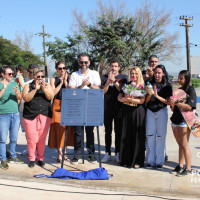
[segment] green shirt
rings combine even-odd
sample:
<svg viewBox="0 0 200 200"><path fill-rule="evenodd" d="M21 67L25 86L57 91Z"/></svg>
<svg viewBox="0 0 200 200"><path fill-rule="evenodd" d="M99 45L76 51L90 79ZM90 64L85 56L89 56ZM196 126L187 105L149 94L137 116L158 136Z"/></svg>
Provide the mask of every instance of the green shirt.
<svg viewBox="0 0 200 200"><path fill-rule="evenodd" d="M0 114L4 114L15 113L19 112L17 99L14 89L13 91L13 87L17 85L17 83L15 82L10 82L7 86L1 98L0 99ZM3 87L3 85L0 81L0 91Z"/></svg>

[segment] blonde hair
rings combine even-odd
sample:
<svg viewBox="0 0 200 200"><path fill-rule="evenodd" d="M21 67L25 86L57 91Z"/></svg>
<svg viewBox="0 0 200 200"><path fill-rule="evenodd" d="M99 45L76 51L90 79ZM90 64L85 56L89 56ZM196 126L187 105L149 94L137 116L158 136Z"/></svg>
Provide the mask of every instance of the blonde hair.
<svg viewBox="0 0 200 200"><path fill-rule="evenodd" d="M137 84L137 86L141 85L144 86L144 82L143 78L142 73L139 67L135 66L134 67L130 69L130 74L134 69L138 75Z"/></svg>

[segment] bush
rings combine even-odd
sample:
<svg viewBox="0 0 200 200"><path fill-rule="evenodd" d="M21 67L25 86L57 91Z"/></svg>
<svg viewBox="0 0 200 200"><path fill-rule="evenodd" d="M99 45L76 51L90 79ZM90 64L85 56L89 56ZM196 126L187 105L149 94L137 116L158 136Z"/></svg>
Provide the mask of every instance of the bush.
<svg viewBox="0 0 200 200"><path fill-rule="evenodd" d="M196 88L200 87L200 79L192 78L191 81L193 87Z"/></svg>

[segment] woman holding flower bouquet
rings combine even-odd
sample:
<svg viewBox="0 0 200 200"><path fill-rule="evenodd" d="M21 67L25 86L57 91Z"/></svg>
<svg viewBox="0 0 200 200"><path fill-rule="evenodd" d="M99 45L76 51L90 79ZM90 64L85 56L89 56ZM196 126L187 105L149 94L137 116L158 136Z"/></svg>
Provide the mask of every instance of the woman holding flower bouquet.
<svg viewBox="0 0 200 200"><path fill-rule="evenodd" d="M172 96L172 87L170 83L166 80L165 75L165 67L162 65L158 65L154 70L154 74L153 78L150 82L151 85L154 90L153 93L148 89L147 88L148 95L146 99L147 106L146 119L146 132L147 148L146 152L147 162L146 168L150 169L155 166L158 170L162 170L165 159L165 146L167 130L168 114L167 106L168 102L170 96Z"/></svg>
<svg viewBox="0 0 200 200"><path fill-rule="evenodd" d="M144 83L141 71L138 67L133 67L130 71L130 80L129 84L124 86L118 97L118 101L123 102L122 109L122 134L120 152L120 166L126 166L132 168L137 168L145 166L144 165L145 149L145 111L144 106L145 96L145 92L143 89Z"/></svg>

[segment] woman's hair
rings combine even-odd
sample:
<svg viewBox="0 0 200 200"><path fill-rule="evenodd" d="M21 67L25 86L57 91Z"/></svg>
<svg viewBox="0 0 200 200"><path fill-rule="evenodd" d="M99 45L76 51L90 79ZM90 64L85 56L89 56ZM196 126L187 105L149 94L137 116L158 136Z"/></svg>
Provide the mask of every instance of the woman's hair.
<svg viewBox="0 0 200 200"><path fill-rule="evenodd" d="M24 73L25 69L24 71L24 66L20 65L17 65L15 68L15 72L16 74L19 70L20 73Z"/></svg>
<svg viewBox="0 0 200 200"><path fill-rule="evenodd" d="M138 85L142 84L140 85L144 86L144 82L143 78L142 73L139 67L135 66L134 67L130 69L130 74L131 72L131 71L135 70L137 73L138 74L137 85Z"/></svg>
<svg viewBox="0 0 200 200"><path fill-rule="evenodd" d="M162 77L162 82L165 83L168 81L168 74L167 73L164 65L157 65L154 69L154 73L155 71L155 70L159 68L160 69L162 70L165 75ZM154 81L155 80L155 76L153 76Z"/></svg>
<svg viewBox="0 0 200 200"><path fill-rule="evenodd" d="M185 91L189 88L190 84L190 75L189 71L185 70L183 70L179 72L179 75L183 75L185 78L185 84L183 88L184 92Z"/></svg>
<svg viewBox="0 0 200 200"><path fill-rule="evenodd" d="M65 62L63 61L57 61L55 65L56 70L60 64L64 64L65 66Z"/></svg>
<svg viewBox="0 0 200 200"><path fill-rule="evenodd" d="M44 71L40 69L36 68L34 68L33 71L33 76L34 76L38 75L36 74L40 72L44 73Z"/></svg>

